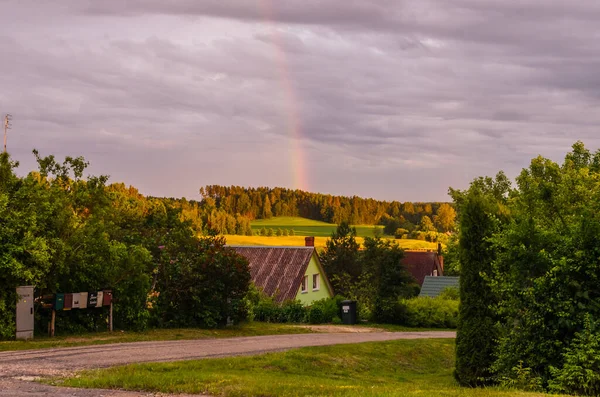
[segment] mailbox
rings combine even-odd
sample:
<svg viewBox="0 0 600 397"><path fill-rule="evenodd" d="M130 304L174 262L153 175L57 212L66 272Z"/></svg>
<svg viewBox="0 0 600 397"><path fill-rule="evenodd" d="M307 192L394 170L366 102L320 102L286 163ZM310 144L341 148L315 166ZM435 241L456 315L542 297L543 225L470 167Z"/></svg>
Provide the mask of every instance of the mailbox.
<svg viewBox="0 0 600 397"><path fill-rule="evenodd" d="M73 306L73 294L71 293L68 293L64 294L64 305L63 310L71 310Z"/></svg>
<svg viewBox="0 0 600 397"><path fill-rule="evenodd" d="M79 308L82 306L80 305L81 299L81 294L79 293L73 293L72 296L72 308L75 309Z"/></svg>
<svg viewBox="0 0 600 397"><path fill-rule="evenodd" d="M103 291L98 291L97 294L97 300L96 307L102 307L103 303Z"/></svg>
<svg viewBox="0 0 600 397"><path fill-rule="evenodd" d="M56 295L55 293L54 304L54 310L63 310L64 306L64 294L62 293L57 293Z"/></svg>
<svg viewBox="0 0 600 397"><path fill-rule="evenodd" d="M87 305L88 308L95 308L98 302L98 296L97 292L88 292L88 296Z"/></svg>
<svg viewBox="0 0 600 397"><path fill-rule="evenodd" d="M87 308L88 300L88 292L82 292L78 295L80 295L79 306L80 309L84 309Z"/></svg>
<svg viewBox="0 0 600 397"><path fill-rule="evenodd" d="M110 305L112 302L112 291L110 290L104 290L103 293L103 306L110 306Z"/></svg>

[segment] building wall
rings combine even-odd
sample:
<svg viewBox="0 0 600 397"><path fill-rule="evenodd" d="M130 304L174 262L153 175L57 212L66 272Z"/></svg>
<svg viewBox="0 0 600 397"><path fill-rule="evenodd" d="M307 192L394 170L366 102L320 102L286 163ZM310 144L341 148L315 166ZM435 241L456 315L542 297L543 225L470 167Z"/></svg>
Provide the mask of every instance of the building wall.
<svg viewBox="0 0 600 397"><path fill-rule="evenodd" d="M313 254L310 261L305 274L308 278L308 285L307 292L301 292L302 286L299 286L297 295L296 299L300 301L305 305L309 305L313 302L324 298L328 298L332 297L332 293L329 289L324 277L323 273L321 272L317 263L316 254ZM320 285L318 291L314 291L312 287L312 280L313 274L320 274Z"/></svg>

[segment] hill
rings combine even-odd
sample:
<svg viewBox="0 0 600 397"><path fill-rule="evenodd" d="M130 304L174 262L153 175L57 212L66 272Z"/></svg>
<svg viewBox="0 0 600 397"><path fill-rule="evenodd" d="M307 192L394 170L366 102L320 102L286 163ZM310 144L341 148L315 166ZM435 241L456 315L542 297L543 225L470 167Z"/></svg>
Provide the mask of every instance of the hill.
<svg viewBox="0 0 600 397"><path fill-rule="evenodd" d="M276 217L268 219L262 219L251 221L251 226L254 236L262 229L277 229L294 230L294 236L301 236L330 237L332 233L336 230L337 225L335 224L298 217L282 217ZM374 231L376 228L383 229L383 227L372 225L356 225L357 235L361 237L374 236Z"/></svg>

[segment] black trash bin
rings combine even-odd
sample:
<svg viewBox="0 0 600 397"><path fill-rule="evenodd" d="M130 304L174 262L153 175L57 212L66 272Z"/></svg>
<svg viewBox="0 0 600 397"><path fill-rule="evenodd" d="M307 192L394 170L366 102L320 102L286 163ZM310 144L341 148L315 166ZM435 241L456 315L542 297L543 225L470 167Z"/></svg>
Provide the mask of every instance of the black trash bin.
<svg viewBox="0 0 600 397"><path fill-rule="evenodd" d="M341 319L344 324L352 325L357 323L357 302L350 300L345 300L341 302L340 314L341 312Z"/></svg>

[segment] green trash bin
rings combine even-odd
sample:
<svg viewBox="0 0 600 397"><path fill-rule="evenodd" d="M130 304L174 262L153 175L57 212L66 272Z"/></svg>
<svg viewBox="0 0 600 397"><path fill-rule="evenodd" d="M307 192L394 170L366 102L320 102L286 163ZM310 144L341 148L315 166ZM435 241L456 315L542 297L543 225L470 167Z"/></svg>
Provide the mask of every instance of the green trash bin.
<svg viewBox="0 0 600 397"><path fill-rule="evenodd" d="M53 309L56 310L63 310L64 306L64 293L57 293L54 298Z"/></svg>
<svg viewBox="0 0 600 397"><path fill-rule="evenodd" d="M345 300L341 302L340 312L340 316L343 324L352 325L357 324L357 302L350 300Z"/></svg>

